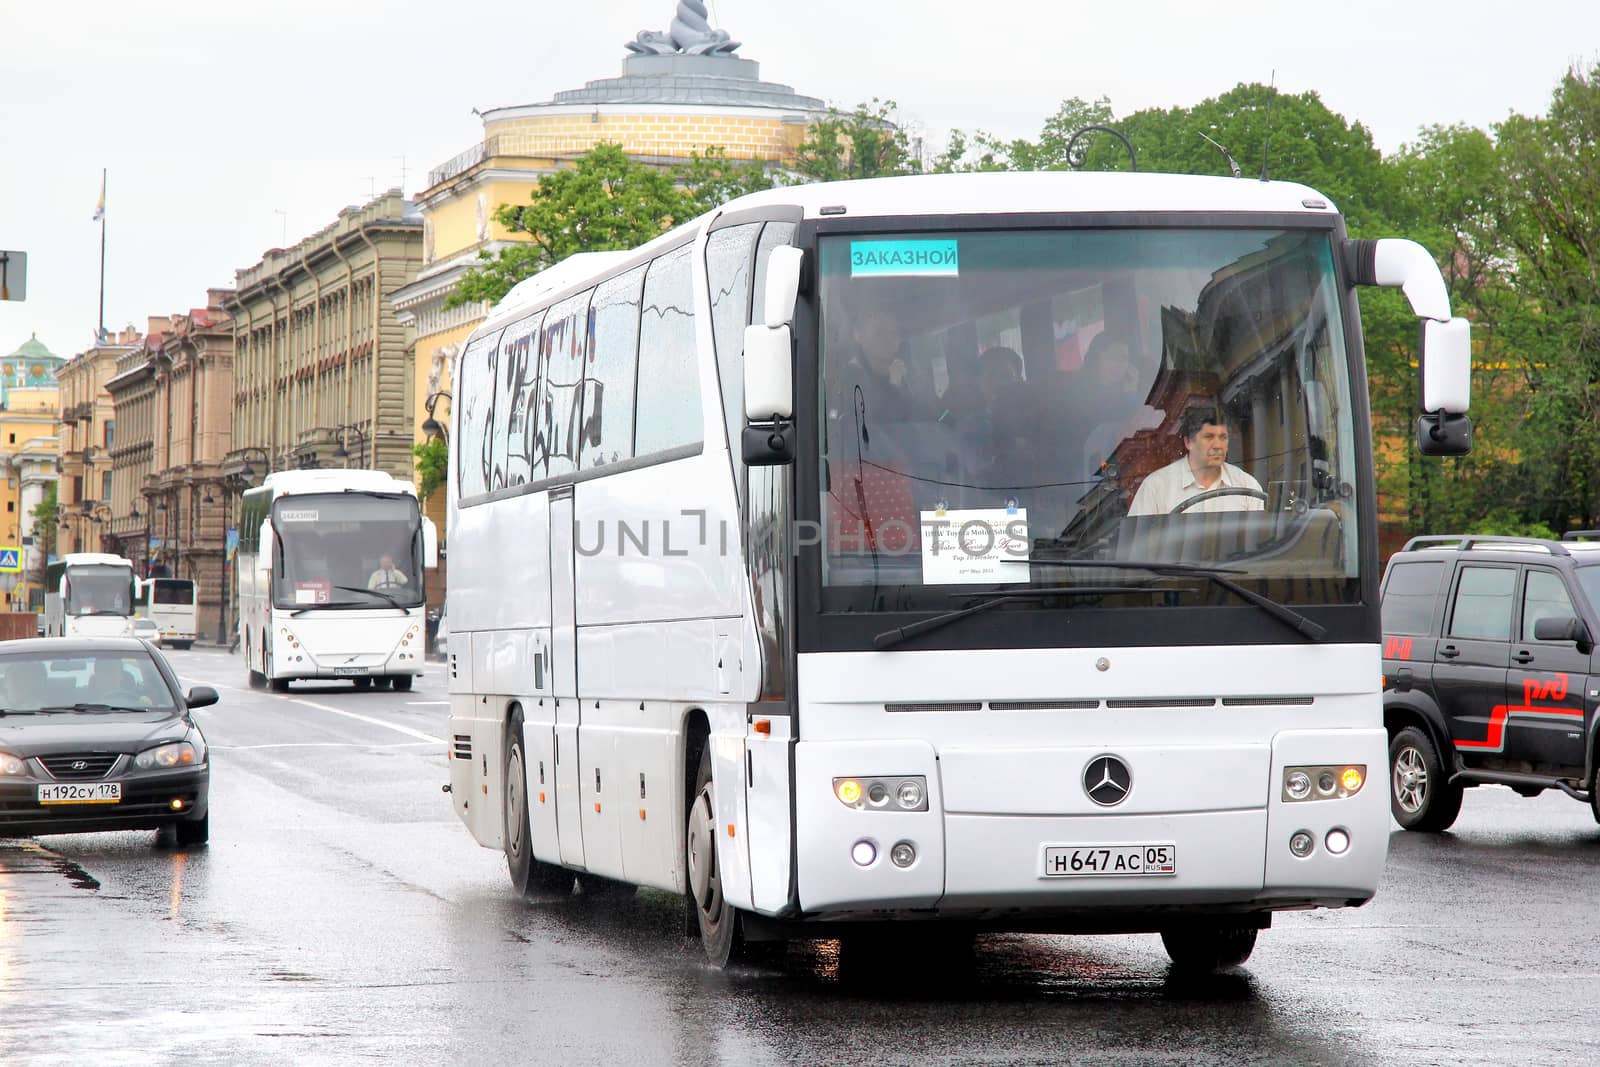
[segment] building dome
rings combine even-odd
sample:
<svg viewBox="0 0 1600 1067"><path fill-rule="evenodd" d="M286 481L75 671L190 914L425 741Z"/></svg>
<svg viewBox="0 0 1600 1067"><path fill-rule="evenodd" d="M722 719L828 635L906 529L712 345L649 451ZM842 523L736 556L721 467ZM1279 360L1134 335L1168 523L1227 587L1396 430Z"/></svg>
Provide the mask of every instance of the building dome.
<svg viewBox="0 0 1600 1067"><path fill-rule="evenodd" d="M0 404L11 389L21 388L54 388L57 384L57 373L66 361L48 350L34 335L9 354L0 358Z"/></svg>

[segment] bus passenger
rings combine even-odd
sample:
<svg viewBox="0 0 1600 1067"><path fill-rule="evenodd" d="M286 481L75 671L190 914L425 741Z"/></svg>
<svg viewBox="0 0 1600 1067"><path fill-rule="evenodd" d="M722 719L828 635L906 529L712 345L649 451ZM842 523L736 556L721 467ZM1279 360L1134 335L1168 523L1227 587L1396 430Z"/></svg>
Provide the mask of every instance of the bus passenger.
<svg viewBox="0 0 1600 1067"><path fill-rule="evenodd" d="M931 395L925 397L918 379L904 355L902 333L898 317L893 308L879 303L865 308L853 322L851 330L856 352L841 369L836 380L831 415L848 421L857 417L882 422L902 422L933 418ZM864 412L856 411L857 404L864 407Z"/></svg>
<svg viewBox="0 0 1600 1067"><path fill-rule="evenodd" d="M1249 473L1225 461L1229 445L1229 431L1223 414L1217 408L1192 408L1183 415L1179 427L1186 455L1147 475L1129 508L1129 516L1167 514L1188 498L1223 488L1250 490L1262 495L1261 485ZM1262 511L1265 497L1239 493L1215 497L1185 510L1193 512Z"/></svg>

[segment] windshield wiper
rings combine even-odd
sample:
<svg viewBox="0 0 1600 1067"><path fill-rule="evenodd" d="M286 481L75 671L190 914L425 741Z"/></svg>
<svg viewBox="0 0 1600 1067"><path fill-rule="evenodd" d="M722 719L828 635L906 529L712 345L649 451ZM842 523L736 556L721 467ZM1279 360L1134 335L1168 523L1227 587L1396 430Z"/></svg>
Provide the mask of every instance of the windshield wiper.
<svg viewBox="0 0 1600 1067"><path fill-rule="evenodd" d="M912 638L940 628L966 617L980 613L1007 602L1044 599L1053 596L1088 596L1112 593L1147 592L1145 588L1133 586L1061 586L1012 591L994 595L965 608L945 613L879 633L873 639L874 648L885 650ZM960 596L973 596L982 594L956 594Z"/></svg>
<svg viewBox="0 0 1600 1067"><path fill-rule="evenodd" d="M402 611L407 610L398 601L394 595L375 589L364 587L357 587L338 585L332 587L338 590L363 593L384 599L390 606Z"/></svg>
<svg viewBox="0 0 1600 1067"><path fill-rule="evenodd" d="M1201 565L1144 560L1113 560L1058 558L1027 558L1023 559L1006 559L1001 562L1091 568L1144 570L1161 575L1191 575L1205 578L1261 609L1311 640L1321 640L1326 634L1327 628L1287 606L1246 588L1227 576L1246 573L1235 568L1210 567Z"/></svg>
<svg viewBox="0 0 1600 1067"><path fill-rule="evenodd" d="M71 705L58 705L44 706L34 710L38 713L70 712L85 713L107 713L128 711L135 712L155 711L163 709L90 702L79 702Z"/></svg>

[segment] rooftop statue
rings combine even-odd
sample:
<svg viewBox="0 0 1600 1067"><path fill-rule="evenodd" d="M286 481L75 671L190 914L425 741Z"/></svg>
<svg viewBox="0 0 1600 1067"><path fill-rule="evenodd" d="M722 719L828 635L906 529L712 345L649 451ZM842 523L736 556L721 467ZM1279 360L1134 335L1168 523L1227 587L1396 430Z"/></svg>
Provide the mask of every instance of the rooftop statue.
<svg viewBox="0 0 1600 1067"><path fill-rule="evenodd" d="M627 42L625 46L629 51L643 55L731 55L742 43L733 41L726 31L712 29L707 18L707 7L701 0L679 0L668 31L641 31L633 41Z"/></svg>

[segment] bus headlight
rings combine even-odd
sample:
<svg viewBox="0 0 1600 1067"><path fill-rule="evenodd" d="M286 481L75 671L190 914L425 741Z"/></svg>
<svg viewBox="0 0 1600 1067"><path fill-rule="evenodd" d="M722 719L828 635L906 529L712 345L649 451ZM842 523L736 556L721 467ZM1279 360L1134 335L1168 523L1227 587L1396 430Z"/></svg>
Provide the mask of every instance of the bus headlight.
<svg viewBox="0 0 1600 1067"><path fill-rule="evenodd" d="M1325 765L1321 766L1298 766L1285 768L1282 784L1282 799L1287 802L1296 802L1347 798L1359 792L1365 783L1366 765Z"/></svg>
<svg viewBox="0 0 1600 1067"><path fill-rule="evenodd" d="M849 807L860 810L866 809L900 811L928 811L926 776L890 777L834 778L833 783L834 792L839 801Z"/></svg>

